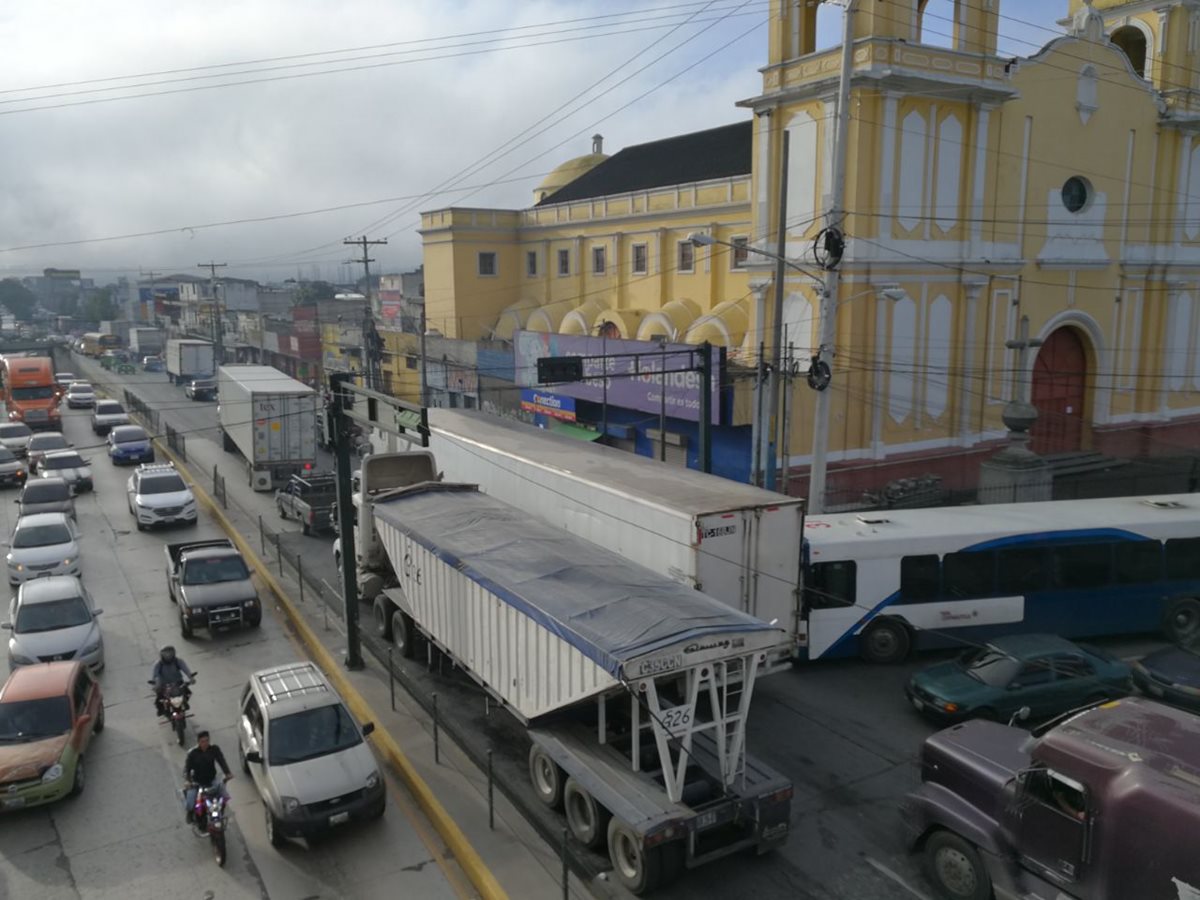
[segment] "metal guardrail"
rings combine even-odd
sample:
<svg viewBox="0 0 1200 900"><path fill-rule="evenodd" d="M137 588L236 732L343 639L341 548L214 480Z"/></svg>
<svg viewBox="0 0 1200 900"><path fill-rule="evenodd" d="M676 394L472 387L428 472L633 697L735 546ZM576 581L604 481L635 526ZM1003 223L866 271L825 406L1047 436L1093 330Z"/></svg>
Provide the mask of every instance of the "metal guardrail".
<svg viewBox="0 0 1200 900"><path fill-rule="evenodd" d="M180 458L183 462L187 463L186 442L186 435L172 427L170 424L165 424L165 435L168 448Z"/></svg>
<svg viewBox="0 0 1200 900"><path fill-rule="evenodd" d="M213 492L214 496L220 503L223 509L228 509L226 486L226 480L224 476L220 474L218 465L214 463L213 470Z"/></svg>
<svg viewBox="0 0 1200 900"><path fill-rule="evenodd" d="M123 394L125 408L132 414L136 415L148 428L155 435L159 434L159 412L153 409L129 389L125 387Z"/></svg>

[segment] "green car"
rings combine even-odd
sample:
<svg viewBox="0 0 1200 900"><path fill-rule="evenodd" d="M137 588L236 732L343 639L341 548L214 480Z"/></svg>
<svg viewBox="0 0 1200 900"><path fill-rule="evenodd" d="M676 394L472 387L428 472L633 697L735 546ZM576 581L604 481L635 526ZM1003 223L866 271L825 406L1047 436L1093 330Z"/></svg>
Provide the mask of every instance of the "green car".
<svg viewBox="0 0 1200 900"><path fill-rule="evenodd" d="M1132 688L1131 667L1094 647L1079 645L1053 635L1031 634L1003 636L968 652L955 661L937 664L914 674L906 685L906 693L915 710L945 724L977 717L1007 722L1026 706L1032 719L1044 719L1087 704L1128 694Z"/></svg>

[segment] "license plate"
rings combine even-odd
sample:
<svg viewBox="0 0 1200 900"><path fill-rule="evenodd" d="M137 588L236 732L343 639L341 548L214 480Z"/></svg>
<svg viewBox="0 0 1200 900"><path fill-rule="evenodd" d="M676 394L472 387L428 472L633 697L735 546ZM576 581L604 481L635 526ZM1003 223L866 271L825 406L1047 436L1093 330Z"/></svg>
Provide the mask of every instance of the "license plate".
<svg viewBox="0 0 1200 900"><path fill-rule="evenodd" d="M911 697L910 699L913 706L917 711L923 711L925 705L923 701L915 697Z"/></svg>
<svg viewBox="0 0 1200 900"><path fill-rule="evenodd" d="M329 824L332 826L343 824L349 821L350 817L349 812L342 812L337 814L336 814L329 817Z"/></svg>
<svg viewBox="0 0 1200 900"><path fill-rule="evenodd" d="M24 797L17 797L13 798L7 798L0 801L4 809L16 809L23 808L26 802Z"/></svg>

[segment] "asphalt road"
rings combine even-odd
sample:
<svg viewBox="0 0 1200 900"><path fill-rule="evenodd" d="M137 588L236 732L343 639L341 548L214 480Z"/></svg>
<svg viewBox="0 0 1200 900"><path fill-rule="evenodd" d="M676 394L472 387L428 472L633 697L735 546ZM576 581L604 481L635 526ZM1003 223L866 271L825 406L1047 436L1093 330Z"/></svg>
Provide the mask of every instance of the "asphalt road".
<svg viewBox="0 0 1200 900"><path fill-rule="evenodd" d="M767 857L737 856L711 864L657 895L681 899L699 895L742 900L788 897L824 900L900 900L932 897L918 864L903 845L898 809L902 796L919 782L916 761L922 740L936 729L909 708L902 689L911 672L938 659L925 653L903 666L881 667L850 660L809 665L761 680L757 685L748 738L749 751L793 779L792 834L786 845ZM216 459L215 404L188 402L180 389L167 384L163 375L125 377L174 427L196 436L196 451ZM282 544L291 555L302 554L306 571L337 584L328 537L303 537L294 524L273 520L272 529L285 532ZM519 731L504 718L478 716L466 726L485 736L481 742L501 747ZM1108 651L1123 657L1139 656L1160 645L1152 640L1137 638L1103 642ZM524 781L523 760L509 760L497 765L511 780ZM436 677L419 671L414 676L421 688L437 690ZM462 692L463 705L479 708L468 686Z"/></svg>
<svg viewBox="0 0 1200 900"><path fill-rule="evenodd" d="M221 536L218 528L202 518L198 526L155 533L137 533L126 507L125 484L129 471L112 467L102 449L90 450L97 491L79 498L83 577L102 613L108 665L100 678L106 709L106 729L93 740L88 755L88 783L82 795L55 804L0 816L0 898L113 898L277 898L281 900L352 897L459 896L408 818L420 815L394 788L384 820L311 843L293 842L276 851L265 839L262 807L247 777L237 767L234 722L238 694L251 671L303 655L269 614L260 629L182 640L165 591L163 545L172 540ZM193 728L208 728L234 767L232 828L227 866L219 870L212 861L207 840L198 840L184 824L182 805L176 794L184 753L156 718L145 682L160 644L174 643L199 676L193 699ZM65 412L65 435L80 448L97 446L85 411ZM0 502L0 528L12 529L16 507Z"/></svg>

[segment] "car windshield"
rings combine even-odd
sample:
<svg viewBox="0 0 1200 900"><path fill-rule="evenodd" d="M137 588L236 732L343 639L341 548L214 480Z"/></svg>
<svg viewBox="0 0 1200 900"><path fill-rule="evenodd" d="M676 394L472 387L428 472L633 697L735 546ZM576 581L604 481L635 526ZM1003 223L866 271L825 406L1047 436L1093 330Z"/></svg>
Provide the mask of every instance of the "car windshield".
<svg viewBox="0 0 1200 900"><path fill-rule="evenodd" d="M248 571L241 557L222 557L216 558L189 560L186 564L182 582L187 585L201 585L249 579Z"/></svg>
<svg viewBox="0 0 1200 900"><path fill-rule="evenodd" d="M66 500L70 497L70 490L67 484L59 480L53 481L30 482L24 489L21 499L22 503L42 503Z"/></svg>
<svg viewBox="0 0 1200 900"><path fill-rule="evenodd" d="M0 743L20 743L63 734L71 730L71 714L68 698L62 695L31 700L0 702Z"/></svg>
<svg viewBox="0 0 1200 900"><path fill-rule="evenodd" d="M139 494L146 495L179 492L186 490L186 486L178 475L162 475L143 478L140 483Z"/></svg>
<svg viewBox="0 0 1200 900"><path fill-rule="evenodd" d="M90 383L82 382L74 382L68 387L69 392L79 392L90 393L94 391Z"/></svg>
<svg viewBox="0 0 1200 900"><path fill-rule="evenodd" d="M61 434L43 434L33 436L30 440L28 445L30 450L41 451L46 451L60 449L68 449L70 445Z"/></svg>
<svg viewBox="0 0 1200 900"><path fill-rule="evenodd" d="M273 766L286 765L321 756L357 745L362 741L358 728L345 708L340 704L312 709L271 720L268 741L268 764Z"/></svg>
<svg viewBox="0 0 1200 900"><path fill-rule="evenodd" d="M114 443L127 443L140 442L148 440L148 436L142 428L135 426L116 428L112 433L112 439Z"/></svg>
<svg viewBox="0 0 1200 900"><path fill-rule="evenodd" d="M55 394L55 388L51 386L37 386L33 387L14 387L11 392L12 399L20 401L31 400L52 399Z"/></svg>
<svg viewBox="0 0 1200 900"><path fill-rule="evenodd" d="M86 624L92 620L92 615L83 597L76 596L58 600L21 604L14 625L15 632L19 634L42 632L74 627Z"/></svg>
<svg viewBox="0 0 1200 900"><path fill-rule="evenodd" d="M1002 688L1012 682L1019 668L1018 661L996 649L991 647L982 647L975 650L969 651L960 659L960 664L969 676L985 684Z"/></svg>
<svg viewBox="0 0 1200 900"><path fill-rule="evenodd" d="M66 524L59 522L35 525L26 525L18 528L14 534L11 546L14 548L29 548L64 544L72 541L70 530Z"/></svg>
<svg viewBox="0 0 1200 900"><path fill-rule="evenodd" d="M7 425L0 425L0 439L10 440L13 439L27 439L32 435L32 431L28 426L21 424L11 424Z"/></svg>
<svg viewBox="0 0 1200 900"><path fill-rule="evenodd" d="M95 408L95 414L101 415L121 414L125 412L121 404L115 401L99 401Z"/></svg>
<svg viewBox="0 0 1200 900"><path fill-rule="evenodd" d="M44 470L60 470L65 469L80 468L86 465L82 458L77 454L68 454L48 456L39 463Z"/></svg>

